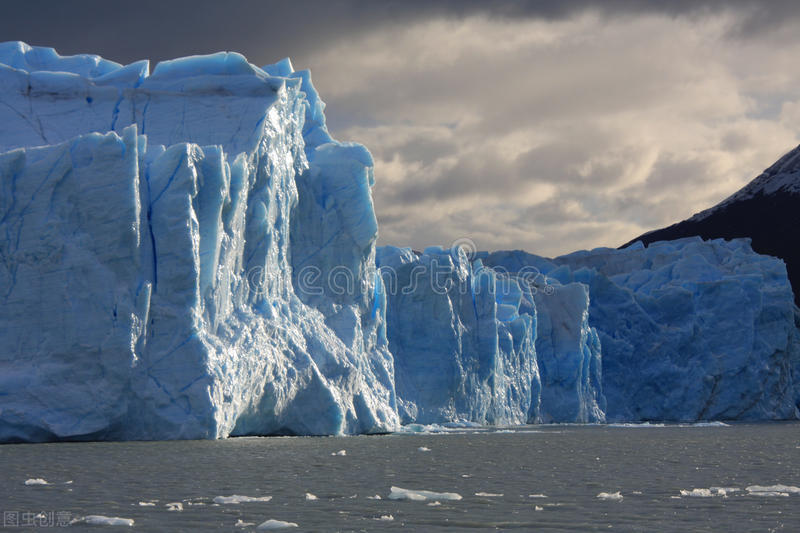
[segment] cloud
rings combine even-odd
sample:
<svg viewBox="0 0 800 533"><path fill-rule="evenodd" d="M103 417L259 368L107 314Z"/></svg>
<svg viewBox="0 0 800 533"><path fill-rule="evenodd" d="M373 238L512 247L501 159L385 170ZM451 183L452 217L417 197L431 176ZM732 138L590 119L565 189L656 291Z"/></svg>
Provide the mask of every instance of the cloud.
<svg viewBox="0 0 800 533"><path fill-rule="evenodd" d="M381 227L381 242L424 248L428 244L447 244L460 237L472 237L484 248L518 247L549 256L584 247L620 245L639 233L686 218L731 194L798 142L800 130L792 87L800 87L800 73L788 66L800 51L800 36L774 50L768 40L730 38L748 14L729 10L680 17L648 12L616 17L576 9L573 15L554 20L501 18L478 15L439 18L379 29L315 53L314 63L333 66L335 57L349 57L345 68L324 67L314 70L315 82L329 104L329 124L337 136L365 143L375 154L377 184L373 193Z"/></svg>

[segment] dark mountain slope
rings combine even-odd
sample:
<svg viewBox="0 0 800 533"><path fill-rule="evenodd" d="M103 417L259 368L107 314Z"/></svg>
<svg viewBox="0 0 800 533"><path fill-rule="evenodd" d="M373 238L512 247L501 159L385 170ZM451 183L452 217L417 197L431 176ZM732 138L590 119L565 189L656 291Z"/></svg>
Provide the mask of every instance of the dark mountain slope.
<svg viewBox="0 0 800 533"><path fill-rule="evenodd" d="M697 235L705 239L750 237L755 252L779 257L784 260L795 296L795 303L800 306L800 145L780 159L742 189L716 206L699 213L688 219L665 228L649 232L625 244L623 248L637 241L642 241L646 245L653 242Z"/></svg>

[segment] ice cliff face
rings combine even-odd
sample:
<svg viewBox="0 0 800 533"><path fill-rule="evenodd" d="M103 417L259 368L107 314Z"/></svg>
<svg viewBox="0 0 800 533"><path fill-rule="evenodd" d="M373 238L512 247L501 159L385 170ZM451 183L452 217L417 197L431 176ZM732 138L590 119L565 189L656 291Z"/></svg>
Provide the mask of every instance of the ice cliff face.
<svg viewBox="0 0 800 533"><path fill-rule="evenodd" d="M397 425L392 361L386 345L381 294L373 260L376 229L369 193L372 160L363 146L338 144L327 135L321 105L306 72L294 72L287 60L260 70L238 54L226 53L162 62L149 75L147 61L123 67L95 56L59 57L52 49L32 48L22 43L0 44L0 90L3 96L0 163L0 441L63 438L214 438L233 434L274 433L329 434L393 430ZM360 290L334 302L297 289L292 263L314 266L324 276L334 264L354 268ZM322 229L334 231L339 241L330 246Z"/></svg>
<svg viewBox="0 0 800 533"><path fill-rule="evenodd" d="M516 271L525 266L534 267L554 285L580 283L589 290L589 324L597 329L602 350L602 382L609 420L670 420L674 421L790 419L798 417L800 346L792 293L782 260L753 253L748 240L704 241L697 237L653 244L646 249L640 244L624 250L600 249L574 253L551 261L522 252L498 252L483 258L486 265Z"/></svg>
<svg viewBox="0 0 800 533"><path fill-rule="evenodd" d="M485 267L479 259L472 263L460 249L444 250L433 246L418 256L408 249L381 246L378 250L378 260L387 296L387 329L390 346L395 359L396 385L403 421L424 423L469 421L493 424L509 424L545 422L595 422L604 420L600 373L600 346L596 331L588 325L589 294L584 284L575 283L556 287L537 285L543 278L531 271L513 272Z"/></svg>
<svg viewBox="0 0 800 533"><path fill-rule="evenodd" d="M536 314L518 314L522 294L515 281L506 282L509 290L497 289L503 282L492 270L472 265L461 249L446 250L436 247L428 249L419 257L408 248L380 247L378 260L388 301L387 316L389 344L395 359L396 384L402 419L407 423L476 422L486 424L520 424L538 420L540 382L534 348Z"/></svg>

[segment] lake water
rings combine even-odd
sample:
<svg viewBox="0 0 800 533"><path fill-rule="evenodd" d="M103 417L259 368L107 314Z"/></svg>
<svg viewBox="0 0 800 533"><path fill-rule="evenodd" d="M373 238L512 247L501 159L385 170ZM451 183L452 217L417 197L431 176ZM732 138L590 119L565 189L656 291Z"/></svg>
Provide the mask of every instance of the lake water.
<svg viewBox="0 0 800 533"><path fill-rule="evenodd" d="M0 446L0 503L5 531L23 530L35 522L42 529L72 522L71 530L117 530L125 528L90 525L80 519L90 514L131 519L137 531L252 531L268 520L296 523L298 528L285 531L469 531L486 530L595 531L800 531L800 423L771 423L722 426L531 426L503 429L458 429L442 433L324 438L240 438L216 441L97 443L65 443ZM391 487L460 494L460 501L441 495L421 500L393 500ZM237 503L214 503L235 494L261 500Z"/></svg>

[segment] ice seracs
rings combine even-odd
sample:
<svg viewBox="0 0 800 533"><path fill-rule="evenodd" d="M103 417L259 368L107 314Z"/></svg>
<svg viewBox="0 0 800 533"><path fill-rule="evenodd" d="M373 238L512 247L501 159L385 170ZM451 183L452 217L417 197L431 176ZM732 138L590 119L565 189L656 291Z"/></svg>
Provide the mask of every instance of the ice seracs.
<svg viewBox="0 0 800 533"><path fill-rule="evenodd" d="M522 294L516 281L498 278L494 271L472 263L461 248L447 249L432 247L419 256L409 249L387 246L378 249L377 260L387 301L387 337L394 360L398 406L403 421L425 424L448 422L475 422L485 424L520 424L538 420L540 382L534 348L536 315L519 312Z"/></svg>
<svg viewBox="0 0 800 533"><path fill-rule="evenodd" d="M579 282L587 287L589 296L588 323L597 330L602 353L602 390L607 401L606 414L611 421L678 421L792 419L798 417L797 400L800 353L792 292L782 260L753 253L748 239L704 241L697 237L617 250L601 249L579 252L549 260L521 252L498 252L484 257L484 264L514 272L525 266L534 267L555 286Z"/></svg>
<svg viewBox="0 0 800 533"><path fill-rule="evenodd" d="M372 184L371 158L362 146L336 143L326 132L321 104L306 72L295 72L287 60L261 70L233 52L163 61L149 74L146 61L124 67L93 56L60 57L52 50L5 42L0 48L0 86L4 100L0 138L0 324L0 390L0 440L206 438L253 434L336 434L397 429L392 360L384 338L382 302L373 260L375 232L369 189ZM346 260L362 290L346 299L316 298L292 276L294 259L322 272ZM309 225L337 232L336 246L325 246L318 234L305 230Z"/></svg>

